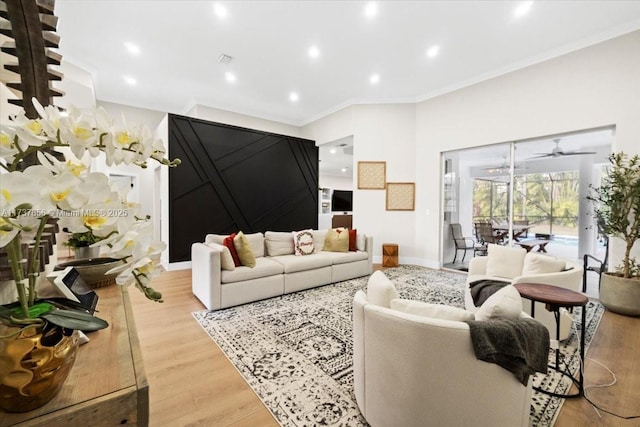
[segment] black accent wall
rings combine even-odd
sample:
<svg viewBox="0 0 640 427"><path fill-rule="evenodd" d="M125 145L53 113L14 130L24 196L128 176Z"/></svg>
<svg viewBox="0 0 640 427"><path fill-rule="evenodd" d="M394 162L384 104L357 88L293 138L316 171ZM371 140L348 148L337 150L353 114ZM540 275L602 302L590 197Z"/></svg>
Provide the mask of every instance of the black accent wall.
<svg viewBox="0 0 640 427"><path fill-rule="evenodd" d="M317 227L318 215L318 150L314 141L170 114L169 119L169 159L180 158L183 164L169 170L169 262L189 261L191 244L195 242L202 242L208 233L225 234L241 231L245 233L272 231L289 231Z"/></svg>

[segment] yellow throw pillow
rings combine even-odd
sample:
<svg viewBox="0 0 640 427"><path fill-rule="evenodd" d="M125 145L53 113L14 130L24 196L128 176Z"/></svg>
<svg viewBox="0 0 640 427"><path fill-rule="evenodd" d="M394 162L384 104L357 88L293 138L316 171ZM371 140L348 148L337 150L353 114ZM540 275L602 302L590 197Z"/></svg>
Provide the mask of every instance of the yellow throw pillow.
<svg viewBox="0 0 640 427"><path fill-rule="evenodd" d="M331 229L327 231L325 238L323 250L325 251L340 252L348 252L349 248L349 233L347 229L337 228L339 229Z"/></svg>
<svg viewBox="0 0 640 427"><path fill-rule="evenodd" d="M237 252L239 258L242 265L252 268L256 266L256 261L250 245L247 238L241 230L234 238L234 246Z"/></svg>

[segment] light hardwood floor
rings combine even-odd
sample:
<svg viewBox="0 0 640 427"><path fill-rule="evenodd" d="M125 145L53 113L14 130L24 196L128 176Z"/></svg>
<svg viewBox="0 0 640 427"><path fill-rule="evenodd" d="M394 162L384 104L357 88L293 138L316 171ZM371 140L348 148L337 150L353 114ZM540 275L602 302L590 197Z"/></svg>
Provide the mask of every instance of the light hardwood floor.
<svg viewBox="0 0 640 427"><path fill-rule="evenodd" d="M146 371L150 387L150 426L278 426L275 420L219 348L192 317L191 312L203 309L202 304L191 294L191 270L162 273L152 285L163 294L165 302L160 304L147 301L142 294L134 289L130 291ZM618 376L617 384L608 388L588 390L591 399L613 412L629 415L640 415L640 318L631 318L606 312L586 356L606 365ZM623 420L604 413L599 417L588 402L582 399L566 399L555 427L600 426L640 427L640 419ZM610 382L609 374L595 363L586 361L586 384Z"/></svg>

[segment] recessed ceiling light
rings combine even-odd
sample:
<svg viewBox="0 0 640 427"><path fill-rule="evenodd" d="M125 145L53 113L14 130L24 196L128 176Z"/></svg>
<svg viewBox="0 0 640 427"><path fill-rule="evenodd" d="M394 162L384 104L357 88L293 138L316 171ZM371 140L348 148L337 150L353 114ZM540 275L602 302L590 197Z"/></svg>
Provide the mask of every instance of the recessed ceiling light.
<svg viewBox="0 0 640 427"><path fill-rule="evenodd" d="M330 154L336 154L336 152L337 152L335 148L332 148L329 150Z"/></svg>
<svg viewBox="0 0 640 427"><path fill-rule="evenodd" d="M340 170L344 173L346 173L348 169L345 167L344 167Z"/></svg>
<svg viewBox="0 0 640 427"><path fill-rule="evenodd" d="M137 84L137 80L134 78L130 76L123 76L124 81L128 84L132 86L136 85Z"/></svg>
<svg viewBox="0 0 640 427"><path fill-rule="evenodd" d="M534 2L532 1L524 1L514 9L514 14L516 17L520 17L526 15L530 10Z"/></svg>
<svg viewBox="0 0 640 427"><path fill-rule="evenodd" d="M440 48L438 45L434 45L427 50L427 56L431 58L432 58L438 55Z"/></svg>
<svg viewBox="0 0 640 427"><path fill-rule="evenodd" d="M225 78L227 82L232 83L236 82L236 78L235 74L234 74L230 72L225 72Z"/></svg>
<svg viewBox="0 0 640 427"><path fill-rule="evenodd" d="M374 74L372 75L371 75L369 80L371 84L375 84L379 83L380 79L380 75L378 74Z"/></svg>
<svg viewBox="0 0 640 427"><path fill-rule="evenodd" d="M124 45L128 52L134 55L138 55L140 52L140 48L136 44L129 42L125 42Z"/></svg>
<svg viewBox="0 0 640 427"><path fill-rule="evenodd" d="M311 58L315 58L319 57L320 52L317 46L311 46L309 49L308 54Z"/></svg>
<svg viewBox="0 0 640 427"><path fill-rule="evenodd" d="M378 7L376 2L370 1L365 7L365 15L370 18L372 18L377 15L378 11Z"/></svg>
<svg viewBox="0 0 640 427"><path fill-rule="evenodd" d="M218 18L223 19L227 18L228 14L228 11L226 7L222 4L218 3L214 3L213 8L214 8L214 12Z"/></svg>
<svg viewBox="0 0 640 427"><path fill-rule="evenodd" d="M290 101L295 102L297 102L299 99L299 95L295 92L291 92L289 96Z"/></svg>

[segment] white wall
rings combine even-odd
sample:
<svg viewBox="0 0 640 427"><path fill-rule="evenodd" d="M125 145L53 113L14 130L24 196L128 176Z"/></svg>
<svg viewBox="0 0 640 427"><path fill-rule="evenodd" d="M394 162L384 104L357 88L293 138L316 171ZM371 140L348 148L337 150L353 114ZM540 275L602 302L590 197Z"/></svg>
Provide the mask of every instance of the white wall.
<svg viewBox="0 0 640 427"><path fill-rule="evenodd" d="M108 102L97 100L96 106L104 108L111 117L117 121L115 122L122 124L122 116L124 115L126 121L129 125L141 123L152 129L156 129L167 113L161 111L135 107L122 104Z"/></svg>
<svg viewBox="0 0 640 427"><path fill-rule="evenodd" d="M359 161L386 161L386 174L388 182L415 182L415 104L373 104L351 106L303 127L303 134L306 138L313 139L319 144L353 135L355 165ZM400 263L418 263L421 261L415 257L415 213L408 211L386 211L386 194L384 190L357 190L357 168L354 167L354 199L353 226L364 233L374 236L374 260L380 263L383 243L399 243Z"/></svg>
<svg viewBox="0 0 640 427"><path fill-rule="evenodd" d="M418 165L417 180L420 195L416 217L417 255L431 265L439 260L440 245L426 243L437 241L441 231L439 217L436 213L440 212L440 161L437 153L448 150L523 139L611 125L617 126L612 150L640 154L640 30L632 33L435 98L417 104L417 138L416 157ZM617 243L613 245L612 257L613 265L617 263L622 249Z"/></svg>
<svg viewBox="0 0 640 427"><path fill-rule="evenodd" d="M284 135L299 137L303 137L300 127L241 114L200 105L195 105L187 114L188 116L210 121L269 132Z"/></svg>
<svg viewBox="0 0 640 427"><path fill-rule="evenodd" d="M347 177L330 175L322 174L322 172L319 176L319 188L328 188L342 190L354 190L354 185L353 178L351 175Z"/></svg>

